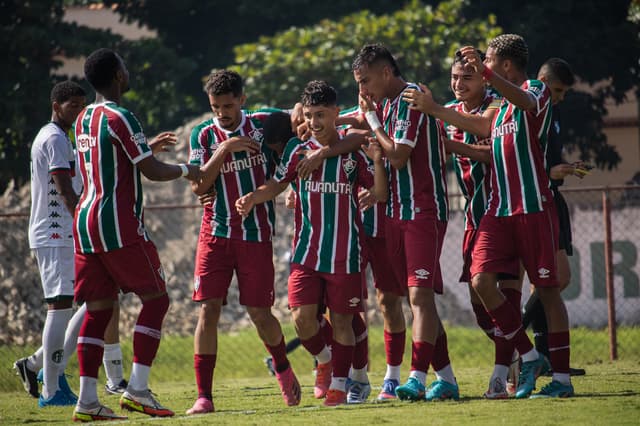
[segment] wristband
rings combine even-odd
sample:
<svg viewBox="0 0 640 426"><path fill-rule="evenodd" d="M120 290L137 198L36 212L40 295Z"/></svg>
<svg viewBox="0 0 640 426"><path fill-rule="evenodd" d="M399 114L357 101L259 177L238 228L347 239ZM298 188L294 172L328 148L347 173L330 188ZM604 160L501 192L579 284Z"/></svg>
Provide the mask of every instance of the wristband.
<svg viewBox="0 0 640 426"><path fill-rule="evenodd" d="M375 111L369 111L365 113L365 117L368 124L371 129L372 132L375 132L377 129L382 127Z"/></svg>
<svg viewBox="0 0 640 426"><path fill-rule="evenodd" d="M491 68L484 66L482 73L483 78L488 81L489 80L493 77L494 74Z"/></svg>
<svg viewBox="0 0 640 426"><path fill-rule="evenodd" d="M185 177L188 175L189 171L188 166L187 168L186 164L178 164L181 170L181 177Z"/></svg>

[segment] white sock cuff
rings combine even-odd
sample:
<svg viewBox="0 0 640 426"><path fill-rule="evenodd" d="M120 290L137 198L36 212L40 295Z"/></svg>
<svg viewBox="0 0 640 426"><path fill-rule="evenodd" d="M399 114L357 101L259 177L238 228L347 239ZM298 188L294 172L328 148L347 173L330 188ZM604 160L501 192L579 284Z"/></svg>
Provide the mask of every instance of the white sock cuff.
<svg viewBox="0 0 640 426"><path fill-rule="evenodd" d="M121 348L120 343L115 343L113 344L104 344L104 351L103 358L105 361L122 360L122 352Z"/></svg>

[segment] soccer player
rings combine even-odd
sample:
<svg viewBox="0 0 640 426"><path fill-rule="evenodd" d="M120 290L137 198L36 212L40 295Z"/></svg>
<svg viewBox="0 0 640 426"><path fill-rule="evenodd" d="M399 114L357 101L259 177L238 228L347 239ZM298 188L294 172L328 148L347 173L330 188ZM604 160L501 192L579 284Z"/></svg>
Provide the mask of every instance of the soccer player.
<svg viewBox="0 0 640 426"><path fill-rule="evenodd" d="M445 156L441 130L434 118L409 108L401 96L406 89L419 87L402 79L398 65L389 51L381 44L365 45L357 55L352 66L354 77L360 89L360 108L365 114L367 122L383 149L386 157L390 190L385 221L385 233L388 257L398 281L408 287L409 300L413 314L411 371L407 383L396 388L396 395L402 400L438 400L459 398L458 386L449 361L446 334L439 318L434 297L443 290L439 259L448 217L446 185ZM432 362L436 367L436 379L426 391L425 384L428 367Z"/></svg>
<svg viewBox="0 0 640 426"><path fill-rule="evenodd" d="M275 211L272 202L259 206L248 217L242 218L233 207L236 199L254 190L270 177L275 167L275 152L263 143L262 127L265 120L273 110L244 111L242 107L246 100L241 76L233 71L222 70L211 73L204 87L214 116L195 127L191 133L190 148L190 164L203 166L203 179L192 184L192 189L198 196L207 193L213 185L217 195L215 201L205 207L195 260L193 300L201 304L194 340L194 366L199 397L186 414L201 414L215 411L212 396L213 374L217 357L217 326L220 314L234 271L238 280L240 304L244 305L275 365L276 375L285 403L291 407L300 403L300 386L287 358L284 340L280 324L270 311L274 301L274 268L272 258L272 239L275 217Z"/></svg>
<svg viewBox="0 0 640 426"><path fill-rule="evenodd" d="M331 362L332 379L323 405L332 406L347 403L346 383L356 341L352 325L355 314L359 316L362 298L360 234L361 230L356 189L358 185L371 189L377 199L385 200L387 196L386 177L381 158L381 151L374 141L365 150L374 162L374 174L370 172L362 153L352 153L326 159L320 168L311 173L308 179L301 179L295 171L304 151L319 149L323 146L341 143L335 124L338 114L336 91L324 81L310 81L302 94L303 112L312 136L307 142L296 138L289 141L280 164L273 178L264 185L237 200L236 207L239 213L245 216L265 202L274 198L292 182L296 193L294 246L288 288L289 303L297 332L304 346L319 362L318 370ZM324 304L329 308L334 340L330 352L320 330L317 315L319 307Z"/></svg>
<svg viewBox="0 0 640 426"><path fill-rule="evenodd" d="M472 284L492 319L507 339L511 340L523 360L515 398L525 398L531 395L545 358L536 351L523 328L519 313L496 286L499 275L519 276L521 263L536 287L549 321L549 346L554 379L534 396L549 397L567 397L573 395L569 372L569 334L567 313L558 284L556 260L558 224L547 175L544 165L544 152L551 115L551 90L539 80L528 80L526 74L528 48L523 38L514 34L502 34L489 42L484 64L474 47L468 46L461 49L462 55L504 98L492 124L492 165L491 196L487 211L480 224L471 267Z"/></svg>
<svg viewBox="0 0 640 426"><path fill-rule="evenodd" d="M97 376L103 353L105 329L112 316L114 303L120 290L137 293L143 303L135 326L133 342L134 351L132 371L127 389L120 398L121 408L154 416L174 416L173 412L160 404L148 389L150 368L160 343L162 322L169 306L164 276L157 252L144 227L141 173L151 180L164 181L185 177L190 180L200 179L200 169L196 166L167 164L156 159L154 153L175 142L175 134L163 133L148 142L138 121L132 113L119 105L123 94L129 87L129 74L121 57L112 50L101 48L87 56L84 67L85 77L97 93L95 101L80 113L75 124L75 137L83 185L83 191L76 209L73 226L76 270L75 299L86 303L87 311L78 337L78 357L80 373L80 387L79 398L73 416L74 421L89 421L126 419L100 403L97 393Z"/></svg>
<svg viewBox="0 0 640 426"><path fill-rule="evenodd" d="M588 166L581 162L569 164L564 161L562 154L563 146L559 131L560 124L556 114L554 106L563 100L566 91L573 85L575 80L572 70L567 62L559 58L550 58L541 67L538 73L538 80L542 81L551 90L552 114L552 122L550 127L545 155L555 207L557 211L559 223L559 232L558 236L559 246L557 254L558 280L561 292L569 285L571 276L568 258L572 253L570 216L566 202L559 189L567 176L575 176L582 179L588 171ZM534 334L534 343L537 350L550 359L548 344L548 328L544 308L535 289L524 307L523 324L526 329L530 323ZM585 375L584 369L570 368L570 375Z"/></svg>

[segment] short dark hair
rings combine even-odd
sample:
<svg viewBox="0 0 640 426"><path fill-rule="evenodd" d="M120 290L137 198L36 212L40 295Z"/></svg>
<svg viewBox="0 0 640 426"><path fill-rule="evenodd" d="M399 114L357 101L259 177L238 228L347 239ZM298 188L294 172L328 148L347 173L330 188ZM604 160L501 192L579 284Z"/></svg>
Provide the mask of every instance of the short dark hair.
<svg viewBox="0 0 640 426"><path fill-rule="evenodd" d="M356 56L352 65L352 70L355 71L361 68L365 65L370 66L377 63L384 62L391 66L394 77L402 75L395 59L388 49L383 45L379 43L375 44L368 44L363 47Z"/></svg>
<svg viewBox="0 0 640 426"><path fill-rule="evenodd" d="M569 64L564 60L560 58L550 58L542 65L538 74L541 76L546 76L550 80L558 81L567 86L572 86L575 82L575 76Z"/></svg>
<svg viewBox="0 0 640 426"><path fill-rule="evenodd" d="M528 47L523 37L516 34L503 34L496 37L488 43L488 47L495 49L496 55L503 59L509 59L515 64L518 69L525 71L528 63L529 55Z"/></svg>
<svg viewBox="0 0 640 426"><path fill-rule="evenodd" d="M84 71L85 77L96 91L107 88L111 85L117 73L121 66L121 61L116 52L110 49L102 48L91 53L87 58L84 65Z"/></svg>
<svg viewBox="0 0 640 426"><path fill-rule="evenodd" d="M235 98L243 94L243 81L241 76L236 71L224 70L215 71L210 74L205 85L204 89L207 94L216 96L231 93L232 93Z"/></svg>
<svg viewBox="0 0 640 426"><path fill-rule="evenodd" d="M337 104L337 91L325 81L316 80L308 82L302 94L301 100L302 106L333 106Z"/></svg>
<svg viewBox="0 0 640 426"><path fill-rule="evenodd" d="M281 111L277 111L270 114L263 123L263 140L266 144L271 145L279 143L285 143L295 136L295 135L291 128L291 118L289 114Z"/></svg>
<svg viewBox="0 0 640 426"><path fill-rule="evenodd" d="M60 104L65 103L73 97L86 97L86 93L84 89L78 84L70 80L57 83L52 89L50 95L50 99L51 103L56 102Z"/></svg>
<svg viewBox="0 0 640 426"><path fill-rule="evenodd" d="M460 48L454 53L453 64L451 65L459 64L466 65L466 61L462 55ZM475 49L478 54L480 57L481 61L484 61L486 56L484 52L483 51L479 49Z"/></svg>

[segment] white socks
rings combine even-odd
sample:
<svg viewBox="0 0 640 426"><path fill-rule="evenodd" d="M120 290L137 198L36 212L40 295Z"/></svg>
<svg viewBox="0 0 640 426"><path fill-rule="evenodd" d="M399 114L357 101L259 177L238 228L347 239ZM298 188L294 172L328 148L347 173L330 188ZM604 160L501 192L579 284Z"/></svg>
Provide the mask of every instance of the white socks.
<svg viewBox="0 0 640 426"><path fill-rule="evenodd" d="M123 379L122 352L119 342L113 344L105 344L104 347L103 363L109 386L117 386Z"/></svg>
<svg viewBox="0 0 640 426"><path fill-rule="evenodd" d="M325 364L331 361L331 352L329 347L325 346L322 350L321 352L316 355L315 356L318 361L319 364Z"/></svg>
<svg viewBox="0 0 640 426"><path fill-rule="evenodd" d="M136 391L146 391L148 388L148 382L150 370L150 366L148 366L133 362L131 375L128 387Z"/></svg>
<svg viewBox="0 0 640 426"><path fill-rule="evenodd" d="M401 365L394 366L387 364L386 375L385 373L384 380L386 380L391 379L400 382L400 373Z"/></svg>
<svg viewBox="0 0 640 426"><path fill-rule="evenodd" d="M58 382L59 370L64 358L64 344L65 332L68 323L73 313L72 308L66 309L48 309L42 337L43 355L43 380L42 397L46 399L50 398L55 394L58 389Z"/></svg>

